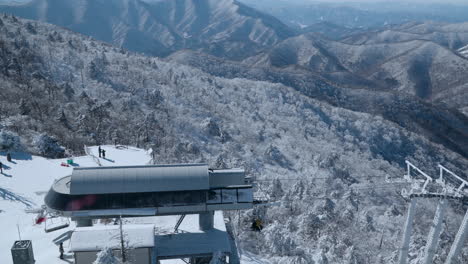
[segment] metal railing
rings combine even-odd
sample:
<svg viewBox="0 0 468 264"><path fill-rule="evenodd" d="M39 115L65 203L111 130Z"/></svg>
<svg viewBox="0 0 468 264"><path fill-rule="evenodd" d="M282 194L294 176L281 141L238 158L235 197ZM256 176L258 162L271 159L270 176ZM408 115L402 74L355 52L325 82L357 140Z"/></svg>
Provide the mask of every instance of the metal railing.
<svg viewBox="0 0 468 264"><path fill-rule="evenodd" d="M419 174L419 175L423 176L424 183L421 190L422 193L425 193L427 185L433 181L433 178L428 175L421 170L409 161L406 161L407 167L407 173L405 176L406 179L410 181L411 181L418 178L416 176L412 176L411 172L412 170L416 170Z"/></svg>
<svg viewBox="0 0 468 264"><path fill-rule="evenodd" d="M446 183L448 178L451 183L457 182L461 182L460 183L456 189L457 194L461 196L467 195L465 188L468 188L468 181L465 180L448 169L441 165L439 165L440 172L440 176L439 181L442 183Z"/></svg>

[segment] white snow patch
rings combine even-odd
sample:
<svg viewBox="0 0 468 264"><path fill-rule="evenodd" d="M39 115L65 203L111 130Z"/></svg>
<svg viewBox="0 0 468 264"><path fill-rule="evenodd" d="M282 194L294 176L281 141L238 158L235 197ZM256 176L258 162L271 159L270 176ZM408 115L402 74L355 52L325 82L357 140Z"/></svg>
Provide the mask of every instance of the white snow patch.
<svg viewBox="0 0 468 264"><path fill-rule="evenodd" d="M0 199L0 219L0 231L1 235L0 244L0 263L7 264L13 263L10 250L14 242L18 237L17 224L21 234L21 239L32 240L34 255L37 263L45 263L49 264L66 263L58 258L59 254L58 247L53 244L52 240L67 230L71 230L75 227L73 223L66 229L49 233L44 233L44 224L34 225L35 214L27 214L24 209L41 207L44 197L54 180L71 174L73 167L64 167L60 165L68 159L47 159L22 153L13 153L13 164L7 161L4 153L0 153L0 161L7 166L0 178ZM101 146L106 152L107 160L99 159L103 166L147 165L151 160L150 153L144 150L131 147L125 148L117 148L113 146ZM76 166L98 166L92 156L72 157ZM97 147L90 147L91 153L97 156ZM64 245L65 253L70 248L67 241Z"/></svg>
<svg viewBox="0 0 468 264"><path fill-rule="evenodd" d="M74 232L71 238L71 251L99 251L104 249L107 247L111 249L120 249L120 225L107 225L105 226L101 225L99 226L77 228ZM130 248L147 248L154 247L154 225L148 225L123 225L122 230L124 238L130 242Z"/></svg>

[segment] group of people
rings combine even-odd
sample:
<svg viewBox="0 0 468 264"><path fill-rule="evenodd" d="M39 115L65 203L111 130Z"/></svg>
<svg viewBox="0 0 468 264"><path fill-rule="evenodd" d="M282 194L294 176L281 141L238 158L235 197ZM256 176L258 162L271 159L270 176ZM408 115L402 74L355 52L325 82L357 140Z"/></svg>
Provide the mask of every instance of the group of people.
<svg viewBox="0 0 468 264"><path fill-rule="evenodd" d="M99 146L98 149L99 154L99 158L101 158L105 159L105 155L106 151Z"/></svg>
<svg viewBox="0 0 468 264"><path fill-rule="evenodd" d="M8 162L11 162L12 161L11 154L9 153L7 153L6 157ZM3 174L3 168L4 164L0 161L0 173Z"/></svg>

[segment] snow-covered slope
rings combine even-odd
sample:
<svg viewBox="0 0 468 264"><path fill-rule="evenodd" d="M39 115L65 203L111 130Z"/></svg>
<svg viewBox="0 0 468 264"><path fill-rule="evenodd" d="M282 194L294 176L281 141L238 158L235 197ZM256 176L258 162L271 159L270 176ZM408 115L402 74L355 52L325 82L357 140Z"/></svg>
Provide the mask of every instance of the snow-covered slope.
<svg viewBox="0 0 468 264"><path fill-rule="evenodd" d="M5 264L12 263L10 249L18 236L18 227L21 235L21 239L32 240L35 258L37 263L53 264L58 263L66 263L58 259L58 248L53 244L52 240L63 232L44 233L44 224L34 225L35 214L27 214L24 209L40 207L43 203L44 196L55 179L71 174L73 167L64 167L60 165L67 159L48 159L23 153L13 153L13 162L6 162L5 153L0 153L0 161L7 166L0 178L0 199L0 219L0 231L1 235L0 244L0 263ZM144 165L149 163L151 159L149 153L144 150L130 147L128 148L118 149L112 146L104 146L108 160L98 159L102 166L127 165ZM96 159L89 156L73 157L76 166L98 166ZM90 153L97 153L97 148L90 148ZM65 242L65 251L69 245ZM70 229L74 227L72 222Z"/></svg>
<svg viewBox="0 0 468 264"><path fill-rule="evenodd" d="M330 74L340 71L345 73L363 77L386 89L415 95L427 101L438 102L441 95L452 92L454 99L466 93L466 89L458 89L458 93L451 91L468 82L468 78L465 74L468 70L468 61L452 51L433 42L418 39L394 43L383 41L379 43L372 43L348 44L337 41L331 41L321 38L315 34L304 34L286 40L275 46L269 51L250 58L245 61L248 66L277 67L286 67L296 65L307 69L315 73ZM445 98L445 102L450 104L450 98ZM349 76L345 82L351 83ZM465 107L466 103L458 107Z"/></svg>

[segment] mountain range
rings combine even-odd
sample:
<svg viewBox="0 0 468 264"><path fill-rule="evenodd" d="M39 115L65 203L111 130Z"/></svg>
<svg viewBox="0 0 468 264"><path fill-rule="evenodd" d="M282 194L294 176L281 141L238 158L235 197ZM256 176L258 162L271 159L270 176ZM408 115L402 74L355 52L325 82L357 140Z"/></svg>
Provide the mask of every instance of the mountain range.
<svg viewBox="0 0 468 264"><path fill-rule="evenodd" d="M409 1L402 0L390 1L376 1L372 0L366 1L295 1L245 0L239 0L239 1L278 18L284 23L292 27L299 28L304 28L318 23L327 22L347 28L371 29L391 25L396 25L411 22L420 22L433 21L447 23L457 23L466 21L468 18L468 6L465 1L460 1L456 2L450 1L439 2L429 1L417 1L413 0Z"/></svg>
<svg viewBox="0 0 468 264"><path fill-rule="evenodd" d="M293 35L294 31L272 17L259 12L233 0L189 0L157 1L148 3L137 0L34 0L23 5L5 6L0 7L0 12L10 13L27 18L52 23L115 45L130 50L158 56L164 56L181 49L190 49L203 51L218 56L226 56L232 59L252 55L261 50Z"/></svg>
<svg viewBox="0 0 468 264"><path fill-rule="evenodd" d="M444 102L460 109L468 106L465 88L460 88L468 83L468 78L465 74L468 70L468 60L461 56L457 52L431 41L421 40L416 38L405 41L383 41L379 43L370 42L355 44L326 40L314 34L309 33L288 39L276 45L272 49L244 61L249 65L255 66L285 68L283 67L299 66L313 72L323 74L335 74L340 73L344 75L356 76L369 81L371 89L394 90L411 94L432 102ZM354 83L347 77L349 87ZM462 99L456 103L455 97ZM366 87L360 83L355 86Z"/></svg>

